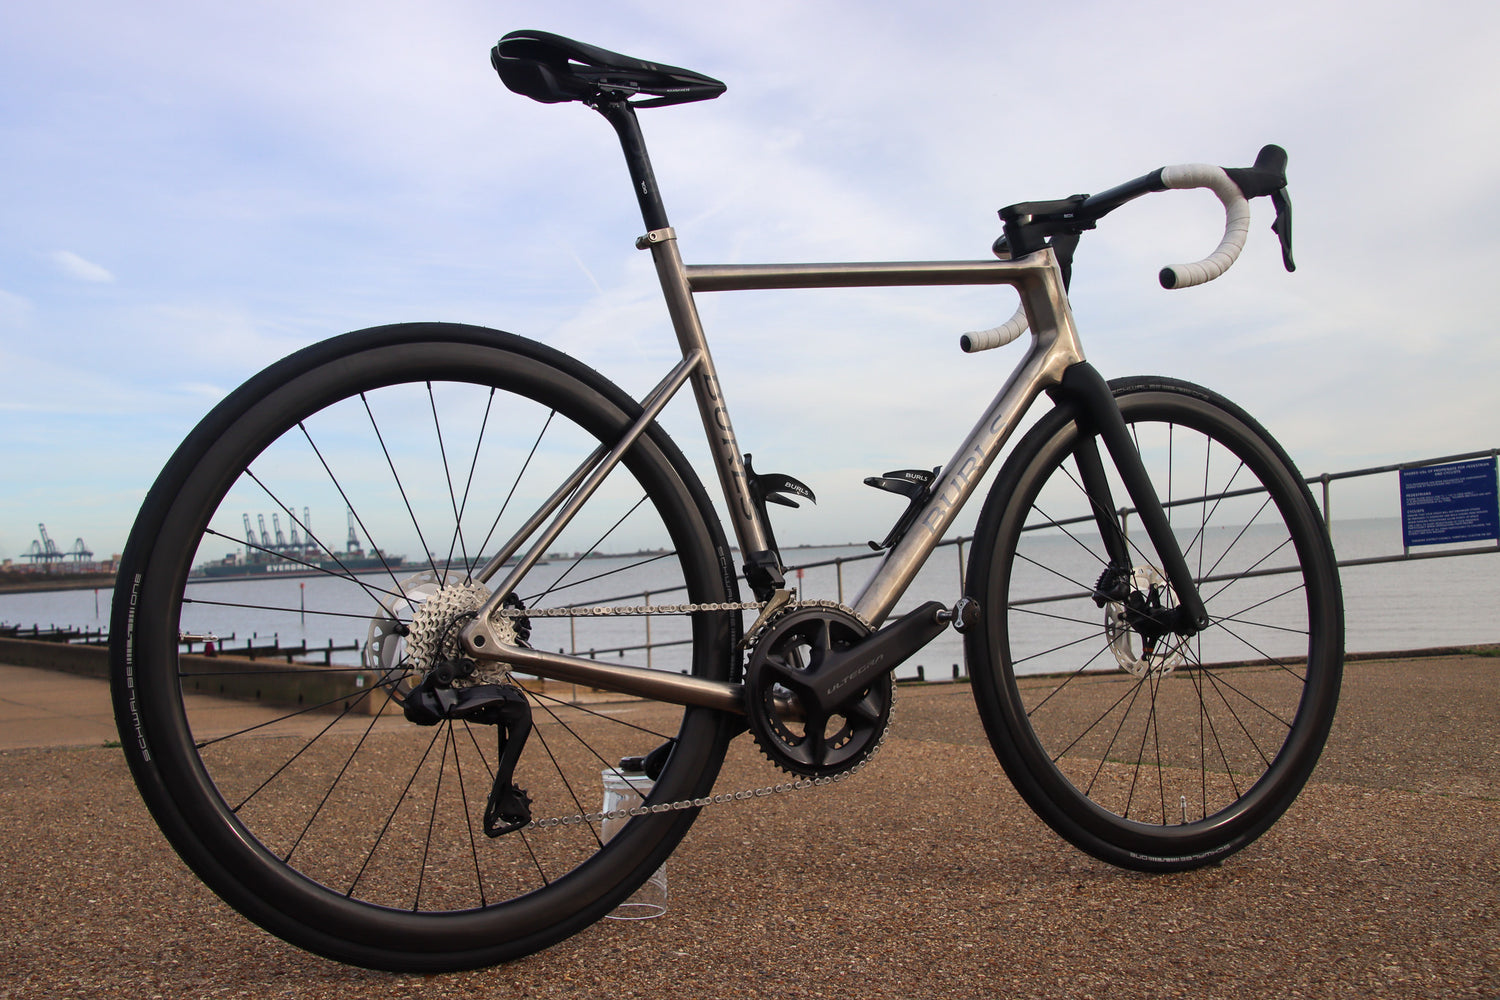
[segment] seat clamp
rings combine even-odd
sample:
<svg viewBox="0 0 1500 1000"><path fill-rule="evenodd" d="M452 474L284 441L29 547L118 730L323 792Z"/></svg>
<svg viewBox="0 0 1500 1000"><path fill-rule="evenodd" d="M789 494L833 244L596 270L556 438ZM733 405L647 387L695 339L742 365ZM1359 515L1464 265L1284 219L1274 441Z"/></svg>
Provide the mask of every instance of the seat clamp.
<svg viewBox="0 0 1500 1000"><path fill-rule="evenodd" d="M648 249L657 244L676 239L675 231L671 226L649 232L637 239L635 245L637 249Z"/></svg>

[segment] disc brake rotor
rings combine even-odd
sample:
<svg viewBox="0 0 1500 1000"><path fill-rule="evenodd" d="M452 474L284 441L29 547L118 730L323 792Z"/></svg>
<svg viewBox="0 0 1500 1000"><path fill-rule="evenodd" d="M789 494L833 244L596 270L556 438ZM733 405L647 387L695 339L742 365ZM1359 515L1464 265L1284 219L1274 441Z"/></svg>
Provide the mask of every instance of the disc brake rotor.
<svg viewBox="0 0 1500 1000"><path fill-rule="evenodd" d="M445 664L466 658L459 640L462 625L472 618L492 594L484 585L469 580L447 583L430 569L402 581L398 592L381 603L387 615L371 618L363 659L365 666L393 679L404 674L412 677L413 684ZM494 682L508 671L500 664L479 664L467 678L476 683ZM524 628L526 619L496 616L494 624L504 642L516 641L519 622Z"/></svg>
<svg viewBox="0 0 1500 1000"><path fill-rule="evenodd" d="M1149 638L1138 631L1137 624L1141 616L1164 610L1171 593L1170 588L1161 575L1150 565L1134 567L1129 578L1129 598L1125 601L1108 601L1104 606L1105 616L1104 627L1111 651L1122 669L1138 677L1163 676L1174 670L1185 661L1181 640L1169 633L1159 638Z"/></svg>

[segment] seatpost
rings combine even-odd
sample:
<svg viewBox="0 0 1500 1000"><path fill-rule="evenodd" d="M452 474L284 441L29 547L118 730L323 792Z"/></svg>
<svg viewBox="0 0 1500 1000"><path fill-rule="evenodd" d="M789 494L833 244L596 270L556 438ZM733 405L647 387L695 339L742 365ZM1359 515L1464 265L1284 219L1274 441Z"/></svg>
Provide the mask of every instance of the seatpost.
<svg viewBox="0 0 1500 1000"><path fill-rule="evenodd" d="M669 222L633 106L624 99L597 102L593 107L610 122L619 137L647 232L652 232L669 228Z"/></svg>
<svg viewBox="0 0 1500 1000"><path fill-rule="evenodd" d="M671 320L685 358L696 355L699 359L692 378L692 385L736 535L744 557L744 574L759 600L768 600L785 585L783 568L766 523L758 517L749 485L749 475L735 436L687 276L666 213L633 106L622 97L608 100L602 98L590 105L608 120L618 134L647 231L636 246L651 250Z"/></svg>

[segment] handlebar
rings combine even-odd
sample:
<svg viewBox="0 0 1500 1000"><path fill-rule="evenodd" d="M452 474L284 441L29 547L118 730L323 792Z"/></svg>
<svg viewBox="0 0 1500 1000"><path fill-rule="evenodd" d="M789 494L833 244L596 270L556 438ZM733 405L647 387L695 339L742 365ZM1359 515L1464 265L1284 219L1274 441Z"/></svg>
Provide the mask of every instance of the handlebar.
<svg viewBox="0 0 1500 1000"><path fill-rule="evenodd" d="M1164 267L1159 273L1159 282L1164 289L1184 288L1208 282L1222 275L1236 261L1248 238L1250 218L1249 202L1223 168L1206 164L1186 164L1163 168L1161 178L1165 189L1208 188L1219 198L1225 209L1225 229L1221 242L1212 254L1195 263Z"/></svg>
<svg viewBox="0 0 1500 1000"><path fill-rule="evenodd" d="M1171 189L1208 188L1224 205L1226 217L1224 234L1216 250L1199 262L1162 268L1158 276L1163 289L1179 289L1205 283L1222 275L1236 261L1248 238L1250 217L1249 199L1269 195L1277 213L1272 228L1279 238L1285 269L1295 271L1291 241L1291 210L1286 177L1287 154L1280 146L1268 145L1261 149L1253 166L1246 168L1226 168L1205 164L1188 164L1165 167L1101 193L1048 202L1019 203L1000 210L1006 233L994 245L998 257L1020 257L1051 245L1057 253L1065 284L1070 281L1073 251L1082 232L1095 228L1098 220L1121 205L1145 194ZM961 348L967 352L991 349L1013 341L1028 327L1023 307L1000 327L962 335Z"/></svg>

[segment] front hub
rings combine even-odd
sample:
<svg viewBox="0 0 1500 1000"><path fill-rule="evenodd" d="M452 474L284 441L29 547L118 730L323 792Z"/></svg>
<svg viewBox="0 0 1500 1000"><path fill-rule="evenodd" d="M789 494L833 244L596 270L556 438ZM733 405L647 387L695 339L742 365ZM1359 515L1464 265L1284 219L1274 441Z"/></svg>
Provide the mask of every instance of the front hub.
<svg viewBox="0 0 1500 1000"><path fill-rule="evenodd" d="M1174 629L1179 617L1171 588L1156 570L1148 565L1132 568L1127 577L1121 573L1102 604L1105 614L1104 627L1111 651L1121 668L1138 677L1165 676L1184 662L1183 646Z"/></svg>

